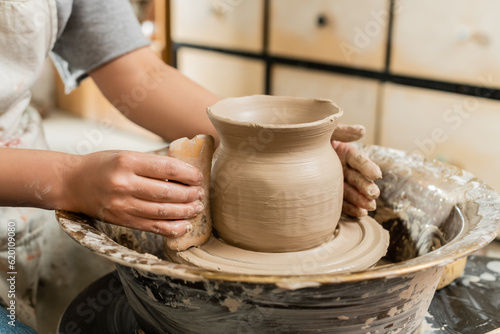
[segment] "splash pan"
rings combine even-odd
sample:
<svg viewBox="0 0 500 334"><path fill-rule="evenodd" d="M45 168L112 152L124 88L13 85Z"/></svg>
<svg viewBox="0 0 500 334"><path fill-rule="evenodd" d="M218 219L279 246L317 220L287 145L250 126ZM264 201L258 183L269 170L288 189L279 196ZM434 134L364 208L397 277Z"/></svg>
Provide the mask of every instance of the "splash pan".
<svg viewBox="0 0 500 334"><path fill-rule="evenodd" d="M427 161L400 151L377 146L365 147L373 160L381 166L384 176L378 183L382 193L374 218L390 232L390 243L385 264L367 270L347 273L311 274L304 267L304 274L292 276L231 274L172 263L162 259L161 238L153 234L114 226L80 215L63 212L57 213L60 225L74 239L83 246L115 262L128 299L142 328L148 333L274 333L278 332L393 333L411 333L417 331L426 313L445 266L470 254L491 242L500 229L500 198L493 190L468 172L436 161Z"/></svg>

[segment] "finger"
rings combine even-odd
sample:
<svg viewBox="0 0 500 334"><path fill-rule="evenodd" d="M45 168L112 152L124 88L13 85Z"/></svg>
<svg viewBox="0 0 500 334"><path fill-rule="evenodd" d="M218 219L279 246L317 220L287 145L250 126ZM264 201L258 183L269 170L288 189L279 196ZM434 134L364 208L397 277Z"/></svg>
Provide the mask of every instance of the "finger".
<svg viewBox="0 0 500 334"><path fill-rule="evenodd" d="M376 209L376 202L377 201L368 199L364 196L352 186L350 184L346 183L344 185L344 200L360 208L365 209L368 211L372 211Z"/></svg>
<svg viewBox="0 0 500 334"><path fill-rule="evenodd" d="M138 199L141 199L146 201L166 203L188 203L203 199L205 195L205 192L203 188L199 186L189 186L174 182L170 182L163 180L147 178L136 176L132 188L131 195Z"/></svg>
<svg viewBox="0 0 500 334"><path fill-rule="evenodd" d="M354 153L347 155L347 165L356 170L357 170L365 177L369 180L372 181L382 178L382 173L379 166L372 161L370 159L366 154L358 150Z"/></svg>
<svg viewBox="0 0 500 334"><path fill-rule="evenodd" d="M371 200L378 198L380 194L380 190L376 184L372 181L370 181L357 171L349 167L344 167L344 177L347 182L348 183L353 186L363 195L367 198Z"/></svg>
<svg viewBox="0 0 500 334"><path fill-rule="evenodd" d="M367 210L357 207L352 204L348 202L344 201L343 203L343 207L342 209L345 214L355 217L362 217L367 215L368 214Z"/></svg>
<svg viewBox="0 0 500 334"><path fill-rule="evenodd" d="M131 219L125 222L121 221L120 224L122 226L131 228L147 232L150 232L162 235L163 236L173 238L180 237L192 230L192 225L188 221L182 220L172 221L168 221L145 219L137 217L132 217Z"/></svg>
<svg viewBox="0 0 500 334"><path fill-rule="evenodd" d="M142 153L137 158L134 165L134 172L138 175L158 179L174 180L189 185L200 185L204 177L198 169L184 162L174 158Z"/></svg>
<svg viewBox="0 0 500 334"><path fill-rule="evenodd" d="M365 126L360 125L356 125L338 124L332 136L332 140L344 142L349 142L356 141L362 138L366 132Z"/></svg>
<svg viewBox="0 0 500 334"><path fill-rule="evenodd" d="M382 177L382 173L378 165L371 161L367 154L363 152L354 146L348 143L344 143L336 141L332 141L332 145L336 151L343 165L347 164L353 169L357 170L370 181L373 181Z"/></svg>
<svg viewBox="0 0 500 334"><path fill-rule="evenodd" d="M126 207L125 212L136 217L159 220L176 220L192 218L199 214L204 208L203 204L199 201L188 203L158 203L142 201L135 201L133 206Z"/></svg>

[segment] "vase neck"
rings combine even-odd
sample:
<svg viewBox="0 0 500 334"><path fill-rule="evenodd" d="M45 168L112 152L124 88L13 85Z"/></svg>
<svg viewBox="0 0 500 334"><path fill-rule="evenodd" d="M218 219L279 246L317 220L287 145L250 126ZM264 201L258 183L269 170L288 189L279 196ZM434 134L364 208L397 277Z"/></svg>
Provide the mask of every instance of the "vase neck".
<svg viewBox="0 0 500 334"><path fill-rule="evenodd" d="M265 153L272 153L289 152L315 149L321 147L330 143L330 139L336 127L336 122L325 122L325 124L316 124L316 126L296 128L278 128L252 127L229 124L218 128L222 145L232 150L245 152L246 150L251 149Z"/></svg>

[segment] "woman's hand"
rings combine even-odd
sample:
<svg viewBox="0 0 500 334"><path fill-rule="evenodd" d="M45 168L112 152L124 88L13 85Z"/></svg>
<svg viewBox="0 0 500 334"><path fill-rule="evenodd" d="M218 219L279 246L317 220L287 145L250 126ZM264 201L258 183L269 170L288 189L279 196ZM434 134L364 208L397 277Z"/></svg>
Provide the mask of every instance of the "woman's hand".
<svg viewBox="0 0 500 334"><path fill-rule="evenodd" d="M177 237L183 235L191 229L191 225L185 219L194 217L204 209L201 200L205 195L203 189L199 186L203 177L198 169L176 159L151 154L122 151L103 151L82 156L76 167L69 168L66 177L67 196L65 210L80 212L113 224L156 233L169 237Z"/></svg>
<svg viewBox="0 0 500 334"><path fill-rule="evenodd" d="M367 215L368 211L372 211L376 209L376 204L375 200L380 195L380 191L374 181L382 177L381 170L368 156L353 145L348 143L360 139L365 133L364 127L359 125L354 126L339 124L332 137L332 145L338 155L343 167L344 173L344 195L343 212L352 216L359 217Z"/></svg>

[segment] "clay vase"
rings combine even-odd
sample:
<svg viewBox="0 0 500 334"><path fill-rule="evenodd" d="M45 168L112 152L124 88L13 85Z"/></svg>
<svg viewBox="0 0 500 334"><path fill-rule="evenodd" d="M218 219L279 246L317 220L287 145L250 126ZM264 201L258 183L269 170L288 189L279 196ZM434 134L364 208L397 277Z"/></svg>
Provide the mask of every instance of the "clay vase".
<svg viewBox="0 0 500 334"><path fill-rule="evenodd" d="M215 229L219 237L229 244L242 248L260 252L291 252L313 248L331 239L340 217L343 200L343 171L338 156L331 146L330 139L343 112L336 104L329 100L257 95L225 99L208 108L208 115L220 135L220 145L214 156L211 178L212 214Z"/></svg>

